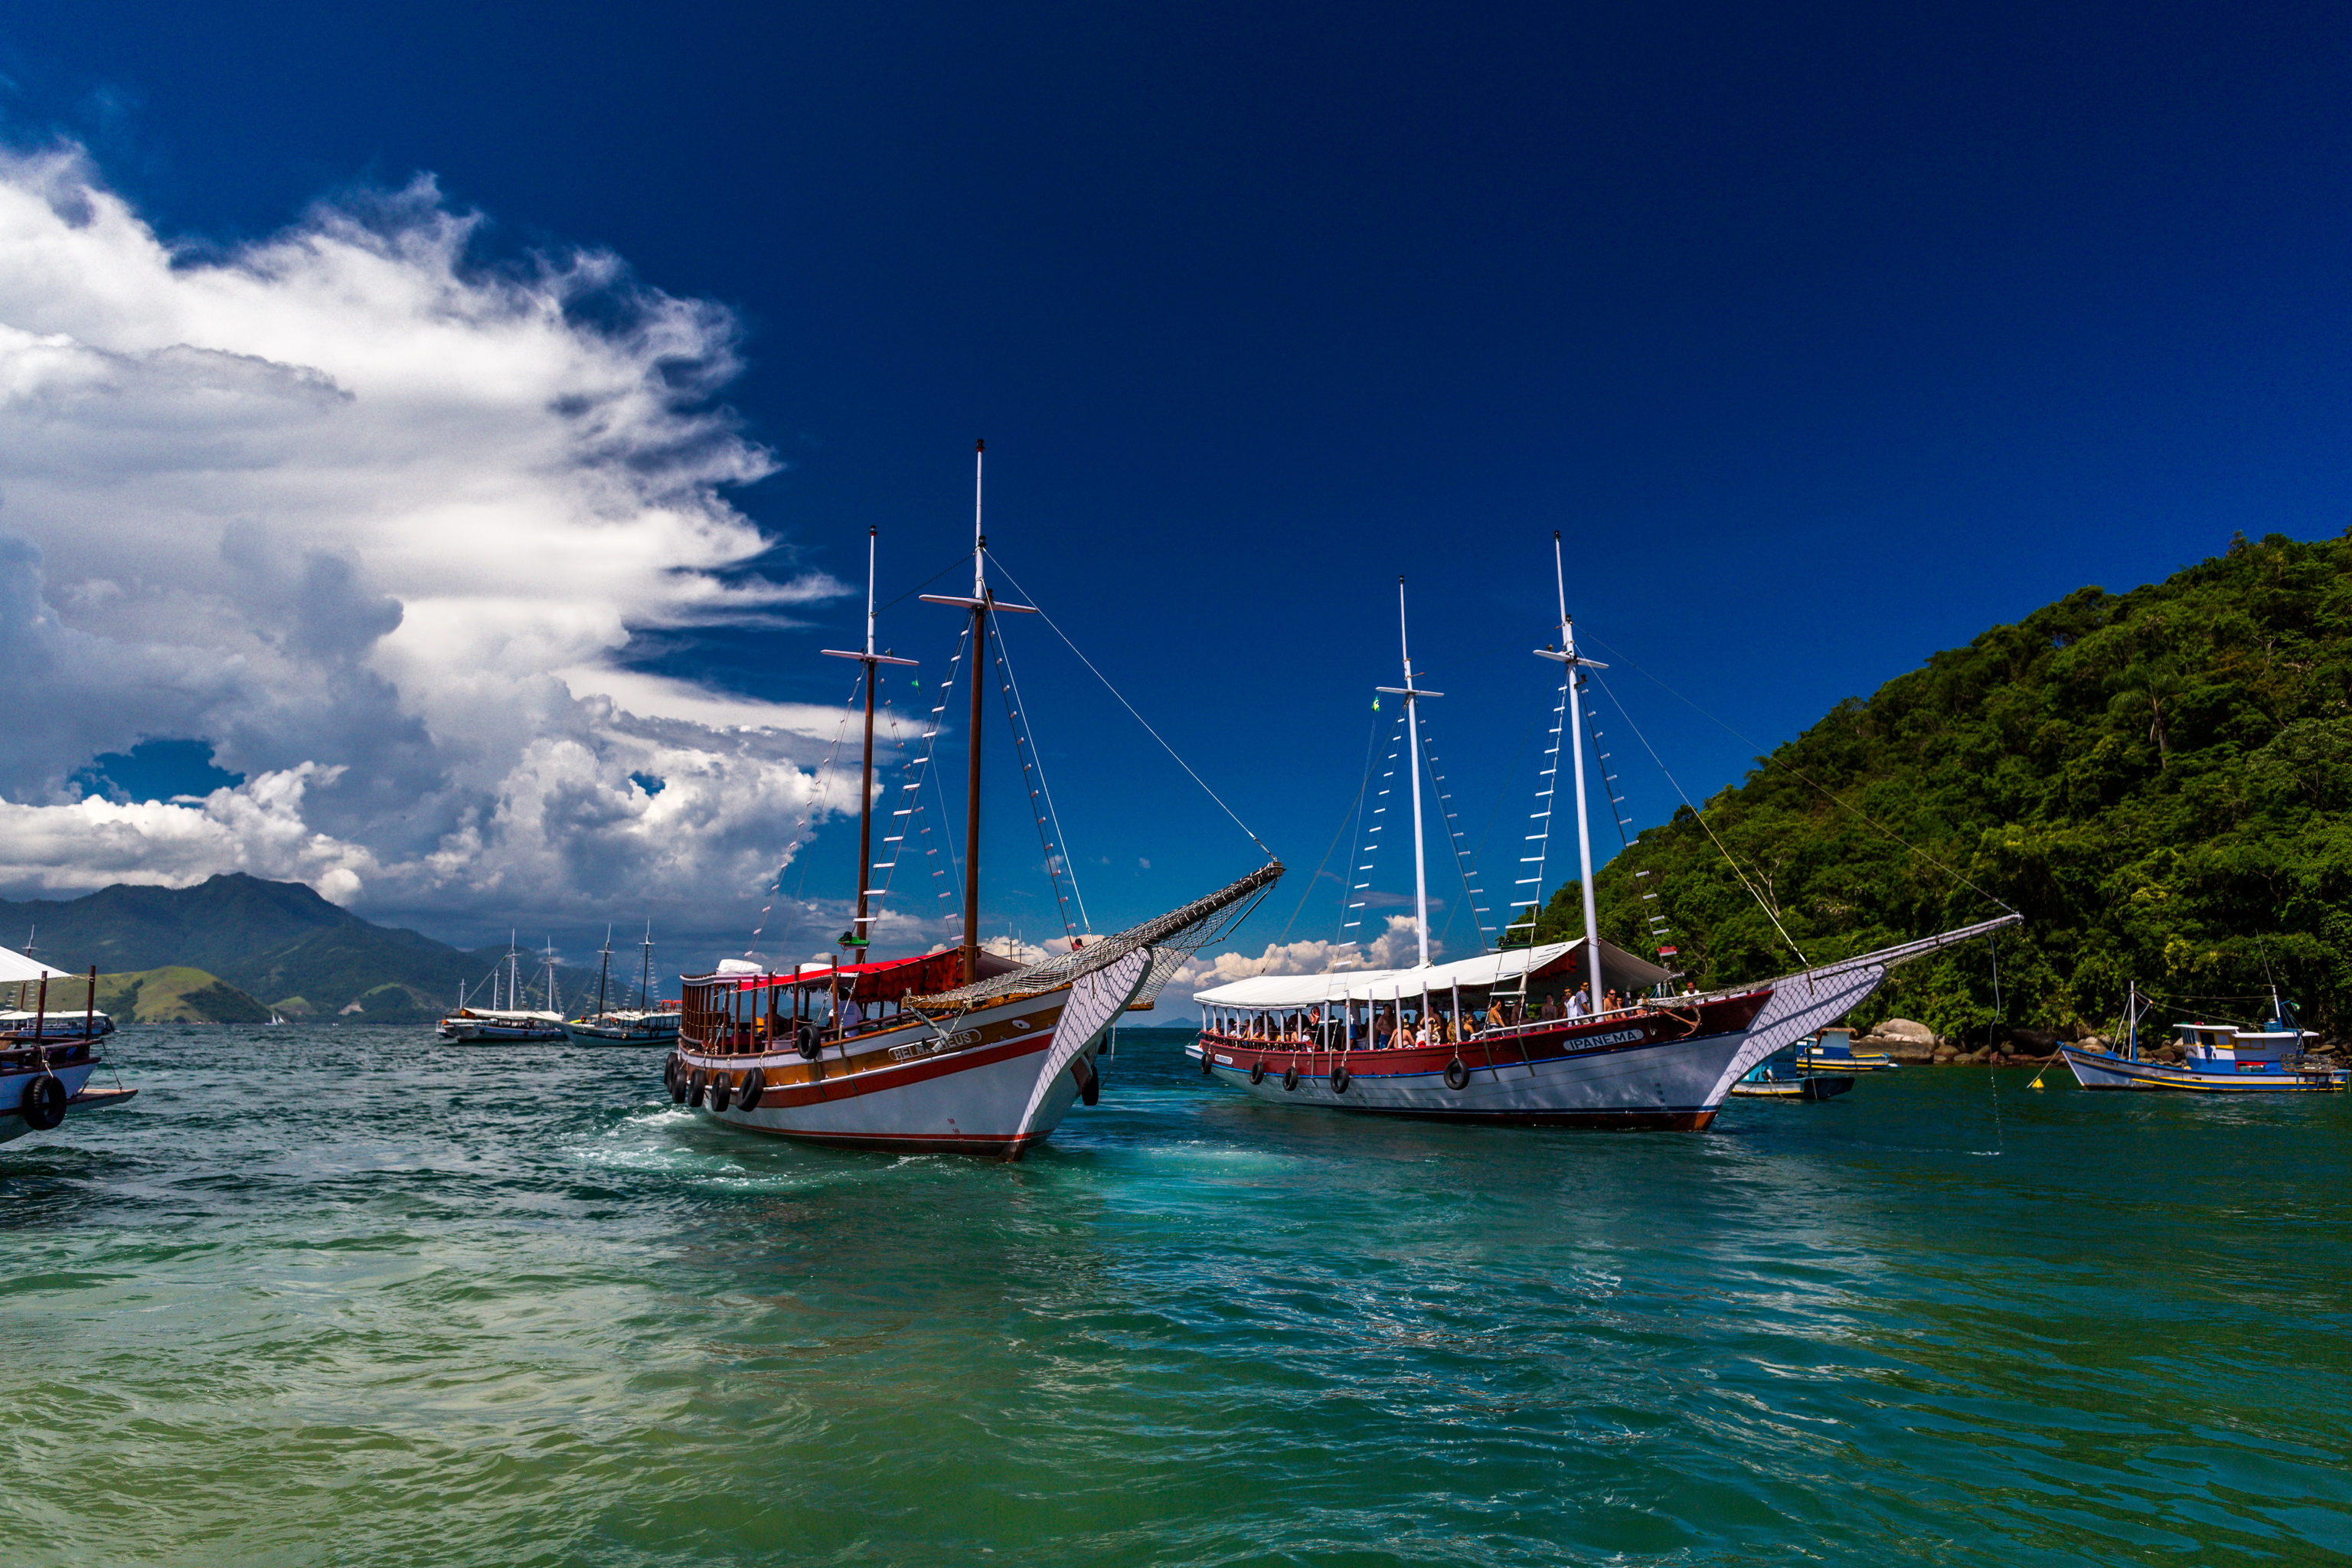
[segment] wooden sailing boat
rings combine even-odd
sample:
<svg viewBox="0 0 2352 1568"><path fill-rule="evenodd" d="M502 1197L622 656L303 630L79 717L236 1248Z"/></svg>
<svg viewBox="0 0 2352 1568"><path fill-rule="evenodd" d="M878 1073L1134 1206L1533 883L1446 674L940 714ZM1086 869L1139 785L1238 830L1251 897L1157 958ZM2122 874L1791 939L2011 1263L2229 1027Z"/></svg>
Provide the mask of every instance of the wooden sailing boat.
<svg viewBox="0 0 2352 1568"><path fill-rule="evenodd" d="M642 943L641 975L637 989L638 1006L608 1008L612 953L610 930L601 955L596 1001L593 1009L581 1018L565 1021L562 1027L565 1037L575 1046L668 1046L677 1038L678 1012L656 1006L653 988L653 946L649 921Z"/></svg>
<svg viewBox="0 0 2352 1568"><path fill-rule="evenodd" d="M1554 534L1560 644L1535 654L1564 667L1560 711L1570 740L1585 940L1538 944L1444 965L1430 963L1419 771L1424 762L1417 703L1443 695L1417 686L1405 637L1403 588L1400 582L1400 631L1405 684L1379 690L1404 699L1412 751L1419 963L1405 970L1257 977L1197 993L1205 1027L1188 1053L1206 1074L1272 1102L1475 1122L1601 1128L1699 1130L1709 1126L1735 1083L1767 1058L1834 1022L1870 995L1894 966L2018 921L2015 914L1749 986L1677 995L1655 994L1601 1011L1568 994L1580 967L1591 1003L1607 996L1611 984L1663 993L1667 973L1598 939L1582 745L1581 669L1607 668L1580 654L1566 604L1561 539Z"/></svg>
<svg viewBox="0 0 2352 1568"><path fill-rule="evenodd" d="M493 971L491 1007L469 1007L462 1002L457 1012L441 1019L436 1031L438 1038L450 1042L480 1045L547 1043L564 1039L563 1018L558 1003L554 956L550 938L543 964L543 1008L526 1008L521 1005L523 986L520 977L520 955L510 932L509 950L499 970ZM504 1006L499 1005L500 970L505 982Z"/></svg>
<svg viewBox="0 0 2352 1568"><path fill-rule="evenodd" d="M0 1143L60 1126L70 1110L96 1110L130 1100L137 1089L95 1086L90 1080L104 1064L100 1041L116 1028L110 1017L95 1007L99 973L93 965L85 975L72 975L0 947L0 984L16 984L17 1005L0 1013ZM81 981L87 987L82 1007L51 1009L50 981Z"/></svg>
<svg viewBox="0 0 2352 1568"><path fill-rule="evenodd" d="M922 595L970 613L970 715L962 938L960 949L893 960L808 964L782 973L731 960L709 975L685 977L678 1044L665 1068L672 1096L728 1125L812 1142L876 1150L986 1153L1013 1160L1052 1132L1074 1101L1096 1102L1097 1052L1110 1026L1125 1009L1148 1005L1176 966L1241 918L1283 869L1273 863L1208 897L1117 934L1024 966L982 952L979 941L982 696L979 674L995 616L1034 611L996 599L986 578L987 546L980 512L982 448L976 448L974 579L971 596ZM864 665L865 724L856 914L841 945L860 961L871 947L873 746L876 678L881 666L914 663L876 650L873 531L869 531L869 595L864 651L824 651Z"/></svg>

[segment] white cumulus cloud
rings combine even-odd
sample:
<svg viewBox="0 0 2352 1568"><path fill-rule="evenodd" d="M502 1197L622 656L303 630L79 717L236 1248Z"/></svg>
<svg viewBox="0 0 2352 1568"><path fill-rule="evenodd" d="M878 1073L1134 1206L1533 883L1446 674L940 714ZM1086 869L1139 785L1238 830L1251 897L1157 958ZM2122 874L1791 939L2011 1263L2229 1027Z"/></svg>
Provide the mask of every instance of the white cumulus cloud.
<svg viewBox="0 0 2352 1568"><path fill-rule="evenodd" d="M15 678L10 745L0 752L0 886L66 893L123 879L180 886L227 869L302 879L372 915L468 910L488 921L560 904L571 915L633 915L717 898L751 908L793 822L855 802L814 781L835 713L751 700L621 668L616 658L635 632L776 621L842 590L824 574L763 575L772 544L726 497L775 466L711 399L737 368L734 321L723 310L639 286L614 257L578 252L498 268L469 258L478 220L449 209L430 183L314 211L280 235L223 254L161 237L71 148L0 157L0 650ZM202 738L244 783L195 801L129 804L82 799L73 775L94 757L156 736Z"/></svg>

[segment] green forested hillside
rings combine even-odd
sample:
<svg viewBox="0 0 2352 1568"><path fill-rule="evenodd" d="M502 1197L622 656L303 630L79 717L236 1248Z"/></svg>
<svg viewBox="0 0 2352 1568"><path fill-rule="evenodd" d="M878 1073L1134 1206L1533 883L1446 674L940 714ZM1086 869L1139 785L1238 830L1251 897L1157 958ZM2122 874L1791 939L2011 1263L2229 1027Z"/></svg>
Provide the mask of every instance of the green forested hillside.
<svg viewBox="0 0 2352 1568"><path fill-rule="evenodd" d="M2218 998L2261 990L2266 959L2311 1026L2340 1037L2352 1027L2352 534L2313 543L2273 535L2121 596L2087 587L1843 704L1705 805L1705 825L1685 807L1595 875L1603 933L1636 952L1648 949L1638 891L1655 887L1684 963L1703 984L1784 973L1797 963L1706 830L1709 826L1808 956L1816 962L1959 925L1998 912L1988 900L1861 820L1861 812L2026 916L1998 945L2002 1016L1996 1019L1991 955L1985 944L1900 969L1860 1020L1898 1014L1981 1040L1990 1026L2112 1028L2130 978L2173 999ZM1580 929L1575 886L1555 894L1542 915L1544 938ZM2159 1010L2158 1022L2191 1010L2248 1017L2252 1005L2182 1000Z"/></svg>

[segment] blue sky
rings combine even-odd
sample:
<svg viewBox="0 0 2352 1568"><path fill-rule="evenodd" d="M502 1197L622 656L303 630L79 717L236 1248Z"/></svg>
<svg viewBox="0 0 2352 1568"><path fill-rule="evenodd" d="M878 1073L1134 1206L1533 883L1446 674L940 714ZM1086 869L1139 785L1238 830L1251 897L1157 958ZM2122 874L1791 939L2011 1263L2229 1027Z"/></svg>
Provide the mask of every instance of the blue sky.
<svg viewBox="0 0 2352 1568"><path fill-rule="evenodd" d="M881 527L886 599L950 564L969 540L971 440L988 437L990 533L1006 568L1294 868L1241 945L1279 936L1361 777L1372 686L1395 683L1394 580L1410 578L1415 651L1446 697L1430 715L1463 816L1499 868L1533 780L1520 743L1546 699L1550 531L1570 540L1571 606L1591 633L1765 745L1951 644L2088 583L2123 589L2221 550L2233 531L2332 535L2347 518L2347 13L2306 6L411 6L364 17L308 5L16 6L0 30L0 131L21 153L66 144L187 263L248 253L330 209L362 214L429 174L435 212L479 214L462 265L493 270L583 248L614 258L638 284L725 318L685 363L701 424L646 447L667 455L730 438L767 456L705 480L760 539L699 568L715 581L778 585L750 613L635 613L609 664L772 704L837 702L857 605L826 587L861 575L865 529ZM146 734L222 742L221 777L275 776L310 760L312 803L380 778L384 797L333 830L367 849L353 908L467 941L536 914L562 943L646 905L718 952L757 918L750 816L734 858L666 868L656 892L551 847L545 876L425 881L372 869L428 850L391 837L406 767L433 793L439 720L393 762L154 709L71 738L5 798L47 802ZM1251 846L1039 626L1014 626L1014 656L1097 927L1142 917L1250 868ZM1737 779L1752 751L1631 672L1617 687L1694 795ZM1009 772L989 826L989 928L1058 931ZM299 590L423 612L363 541ZM23 529L61 606L78 545L0 479L0 534ZM887 613L882 637L936 676L953 617L907 600ZM836 820L813 842L805 888L845 891L855 846ZM1647 764L1623 773L1636 823L1661 820L1675 797ZM28 871L13 883L60 892L121 874L119 862ZM335 647L342 679L412 690L378 654ZM1329 937L1338 899L1316 889L1290 935Z"/></svg>

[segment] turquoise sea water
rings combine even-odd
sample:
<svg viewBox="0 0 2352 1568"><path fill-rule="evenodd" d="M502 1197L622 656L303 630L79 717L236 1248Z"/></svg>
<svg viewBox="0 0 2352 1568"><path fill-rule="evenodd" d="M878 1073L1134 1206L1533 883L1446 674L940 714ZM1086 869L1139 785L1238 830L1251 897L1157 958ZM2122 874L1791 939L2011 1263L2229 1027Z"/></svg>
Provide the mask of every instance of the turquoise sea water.
<svg viewBox="0 0 2352 1568"><path fill-rule="evenodd" d="M1910 1068L1820 1106L1736 1102L1708 1135L1490 1131L1283 1110L1206 1088L1176 1056L1183 1036L1129 1032L1102 1100L1022 1165L803 1151L698 1123L662 1097L656 1051L444 1048L406 1031L130 1030L114 1049L138 1101L0 1150L0 1561L47 1563L1555 1563L2319 1562L2352 1552L2351 1102L2318 1095L2220 1102L2026 1090L2027 1073Z"/></svg>

